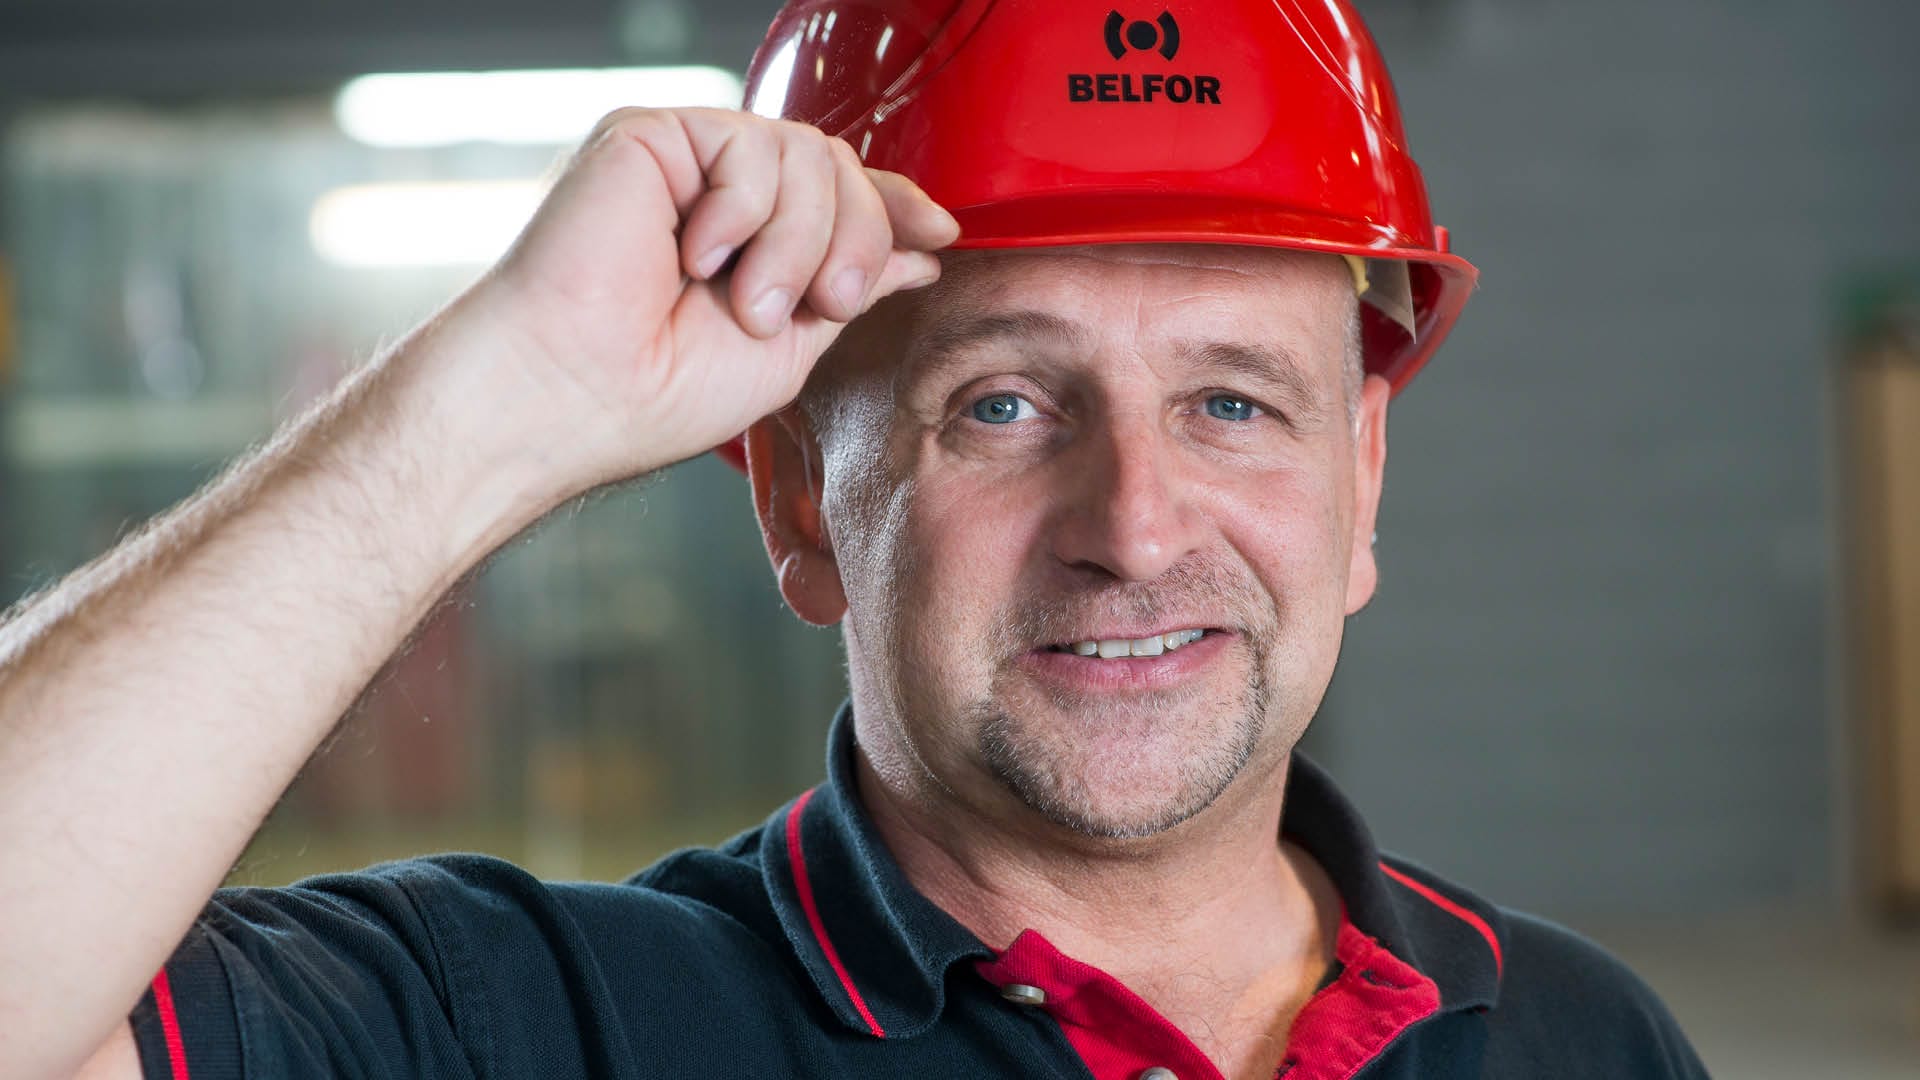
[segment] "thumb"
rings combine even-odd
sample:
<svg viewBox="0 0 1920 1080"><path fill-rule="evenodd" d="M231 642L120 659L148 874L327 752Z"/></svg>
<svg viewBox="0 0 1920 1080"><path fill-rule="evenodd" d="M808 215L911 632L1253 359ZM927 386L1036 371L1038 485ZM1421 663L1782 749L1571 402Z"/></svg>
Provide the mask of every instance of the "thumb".
<svg viewBox="0 0 1920 1080"><path fill-rule="evenodd" d="M893 294L931 285L940 278L941 265L936 255L926 252L895 249L889 255L878 278L861 307L862 315L869 311L882 300ZM847 324L827 319L808 312L806 318L796 315L794 326L802 332L805 347L814 355L822 353Z"/></svg>
<svg viewBox="0 0 1920 1080"><path fill-rule="evenodd" d="M941 273L941 264L936 254L926 252L895 249L890 254L861 311L870 310L874 304L895 292L927 286L937 281Z"/></svg>

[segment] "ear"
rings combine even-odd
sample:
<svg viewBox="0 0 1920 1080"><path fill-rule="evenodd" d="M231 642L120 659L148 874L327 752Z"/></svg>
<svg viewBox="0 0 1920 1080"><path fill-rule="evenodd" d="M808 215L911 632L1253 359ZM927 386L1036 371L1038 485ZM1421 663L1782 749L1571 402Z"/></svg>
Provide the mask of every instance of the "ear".
<svg viewBox="0 0 1920 1080"><path fill-rule="evenodd" d="M1353 615L1368 603L1377 588L1378 572L1373 543L1382 488L1386 448L1386 424L1390 386L1384 378L1375 375L1365 378L1358 413L1359 424L1355 440L1354 509L1349 572L1345 602L1346 614Z"/></svg>
<svg viewBox="0 0 1920 1080"><path fill-rule="evenodd" d="M801 411L791 408L756 422L745 434L745 456L755 510L766 548L784 600L800 619L821 627L838 622L846 611L846 599L837 564L820 513L823 478L818 445Z"/></svg>

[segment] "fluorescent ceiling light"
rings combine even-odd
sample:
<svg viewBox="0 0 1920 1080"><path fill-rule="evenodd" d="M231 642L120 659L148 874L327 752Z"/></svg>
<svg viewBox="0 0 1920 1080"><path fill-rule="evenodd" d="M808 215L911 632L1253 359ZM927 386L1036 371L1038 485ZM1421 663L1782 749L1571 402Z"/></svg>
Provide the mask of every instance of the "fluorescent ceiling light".
<svg viewBox="0 0 1920 1080"><path fill-rule="evenodd" d="M335 102L336 121L345 132L361 142L384 147L436 146L473 141L515 144L567 144L582 139L602 115L624 106L671 107L704 106L736 108L742 103L743 84L739 75L709 65L596 69L573 69L366 75L353 80L340 90Z"/></svg>
<svg viewBox="0 0 1920 1080"><path fill-rule="evenodd" d="M452 182L384 183L342 187L326 193L313 205L308 230L315 250L328 261L348 267L449 266L491 263L505 252L537 207L545 191L537 181L462 181Z"/></svg>

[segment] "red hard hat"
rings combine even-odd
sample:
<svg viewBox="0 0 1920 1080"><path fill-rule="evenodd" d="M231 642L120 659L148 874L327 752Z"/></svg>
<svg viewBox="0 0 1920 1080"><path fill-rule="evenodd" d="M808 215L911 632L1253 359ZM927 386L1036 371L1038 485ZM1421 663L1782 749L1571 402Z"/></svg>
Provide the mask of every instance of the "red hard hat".
<svg viewBox="0 0 1920 1080"><path fill-rule="evenodd" d="M1117 10L1104 0L792 0L777 14L747 73L745 108L759 114L806 122L849 141L869 167L896 171L912 179L959 220L959 249L1156 241L1232 243L1351 255L1362 290L1365 370L1385 377L1396 391L1408 382L1446 336L1475 284L1475 268L1449 251L1446 231L1432 223L1421 175L1406 148L1397 102L1379 50L1347 0L1166 0L1164 9Z"/></svg>

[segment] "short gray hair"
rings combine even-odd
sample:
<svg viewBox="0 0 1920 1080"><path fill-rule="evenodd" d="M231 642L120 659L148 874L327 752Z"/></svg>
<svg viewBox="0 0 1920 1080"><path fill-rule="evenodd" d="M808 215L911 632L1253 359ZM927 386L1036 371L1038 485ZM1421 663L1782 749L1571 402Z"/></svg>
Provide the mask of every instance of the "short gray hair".
<svg viewBox="0 0 1920 1080"><path fill-rule="evenodd" d="M1344 387L1349 421L1357 426L1365 374L1363 315L1364 302L1356 296L1348 314L1344 336L1345 370Z"/></svg>

